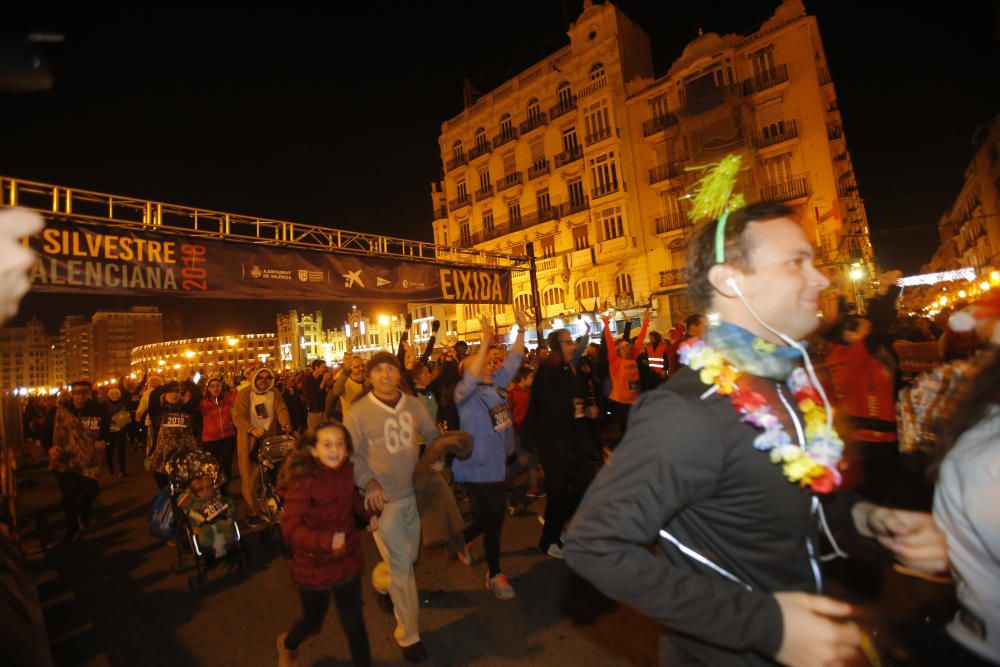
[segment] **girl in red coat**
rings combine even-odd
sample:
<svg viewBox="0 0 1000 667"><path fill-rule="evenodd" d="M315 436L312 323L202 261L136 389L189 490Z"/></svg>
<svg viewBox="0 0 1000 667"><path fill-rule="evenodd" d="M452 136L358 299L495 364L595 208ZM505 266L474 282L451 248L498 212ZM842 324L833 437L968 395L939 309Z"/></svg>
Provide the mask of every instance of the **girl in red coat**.
<svg viewBox="0 0 1000 667"><path fill-rule="evenodd" d="M349 432L338 422L327 422L301 438L282 466L281 484L286 490L281 533L292 552L291 577L298 586L304 616L295 622L290 631L278 637L279 667L293 667L297 665L299 645L307 638L320 631L332 595L347 637L354 666L371 665L370 647L362 613L360 578L363 567L362 549L356 522L366 523L370 532L378 528L378 516L365 511L362 497L354 485L353 463L349 459L352 449Z"/></svg>

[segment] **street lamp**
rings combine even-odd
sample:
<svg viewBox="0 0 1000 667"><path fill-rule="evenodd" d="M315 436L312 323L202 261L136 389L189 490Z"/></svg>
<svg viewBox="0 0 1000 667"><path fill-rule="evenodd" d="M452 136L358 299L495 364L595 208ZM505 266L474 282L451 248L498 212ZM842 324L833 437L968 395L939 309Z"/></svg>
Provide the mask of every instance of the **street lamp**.
<svg viewBox="0 0 1000 667"><path fill-rule="evenodd" d="M982 291L989 291L991 287L991 284L987 281L982 281L979 286Z"/></svg>
<svg viewBox="0 0 1000 667"><path fill-rule="evenodd" d="M383 314L378 316L378 323L382 326L386 326L388 325L390 320L388 316Z"/></svg>

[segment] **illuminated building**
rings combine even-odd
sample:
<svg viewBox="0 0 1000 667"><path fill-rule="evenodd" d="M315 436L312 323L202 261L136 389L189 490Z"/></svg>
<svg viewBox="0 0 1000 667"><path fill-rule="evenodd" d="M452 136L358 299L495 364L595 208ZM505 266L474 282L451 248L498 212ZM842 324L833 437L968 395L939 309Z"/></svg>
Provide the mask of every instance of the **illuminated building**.
<svg viewBox="0 0 1000 667"><path fill-rule="evenodd" d="M714 162L732 152L744 157L738 186L748 202L779 201L792 207L819 253L818 263L844 294L851 291L850 266L859 262L872 275L873 261L865 210L857 188L838 103L815 17L807 15L800 0L786 0L757 32L747 35L704 33L694 39L664 75L654 76L649 37L616 6L585 1L582 13L568 29L569 45L468 104L462 113L444 122L438 142L446 176L432 188L435 243L525 255L530 245L536 258L541 317L575 321L577 313L611 306L635 318L648 303L656 309L655 328L663 331L691 313L682 263L690 229L685 196L700 175L684 169ZM438 319L456 321L459 334L478 331L477 315L494 308L462 304ZM514 304L534 306L527 272L514 273ZM501 330L513 321L511 308L495 308ZM836 294L822 304L827 316L834 313Z"/></svg>
<svg viewBox="0 0 1000 667"><path fill-rule="evenodd" d="M166 378L184 379L198 372L209 375L229 372L240 373L251 362L262 362L272 367L279 367L280 352L277 335L273 333L262 333L175 340L148 344L136 347L131 352L131 372L140 377L145 373L158 374Z"/></svg>

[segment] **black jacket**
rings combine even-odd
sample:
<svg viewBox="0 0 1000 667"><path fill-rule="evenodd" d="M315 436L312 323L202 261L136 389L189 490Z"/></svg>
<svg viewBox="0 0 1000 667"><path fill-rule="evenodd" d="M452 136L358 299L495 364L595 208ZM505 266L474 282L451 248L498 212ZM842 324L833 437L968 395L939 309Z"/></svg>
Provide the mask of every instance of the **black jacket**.
<svg viewBox="0 0 1000 667"><path fill-rule="evenodd" d="M641 396L631 411L628 432L586 493L573 522L563 551L567 564L611 597L625 602L672 629L670 664L741 665L771 665L782 640L782 618L773 591L819 592L822 586L818 560L809 554L819 548L810 491L788 481L766 452L757 451L752 444L759 430L741 421L730 397L699 398L706 388L696 373L685 366L667 383ZM661 529L739 579L741 585L686 556L658 534ZM794 439L794 429L777 396L776 383L756 378L754 388L763 394ZM786 398L792 393L783 385Z"/></svg>

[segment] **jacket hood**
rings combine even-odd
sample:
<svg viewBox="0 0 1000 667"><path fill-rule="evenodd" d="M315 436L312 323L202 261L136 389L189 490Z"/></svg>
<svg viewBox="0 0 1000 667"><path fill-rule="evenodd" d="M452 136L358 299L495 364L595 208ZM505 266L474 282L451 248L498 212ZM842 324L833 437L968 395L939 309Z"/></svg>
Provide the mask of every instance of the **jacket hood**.
<svg viewBox="0 0 1000 667"><path fill-rule="evenodd" d="M266 367L255 369L251 374L249 380L251 388L255 393L264 394L272 390L275 384L275 374L273 370ZM271 379L267 385L266 389L261 390L257 388L256 380L258 373L267 372L271 377Z"/></svg>

